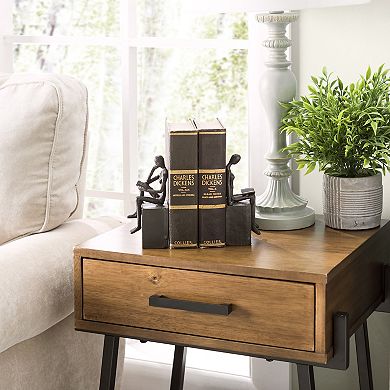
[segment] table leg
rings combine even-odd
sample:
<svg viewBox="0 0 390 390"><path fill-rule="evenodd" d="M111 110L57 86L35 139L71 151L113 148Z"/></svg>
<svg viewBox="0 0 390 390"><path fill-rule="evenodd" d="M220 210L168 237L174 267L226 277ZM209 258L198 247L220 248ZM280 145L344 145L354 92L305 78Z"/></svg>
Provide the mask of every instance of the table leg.
<svg viewBox="0 0 390 390"><path fill-rule="evenodd" d="M117 367L117 362L119 341L119 337L113 336L105 335L102 360L101 369L100 383L99 390L114 390L115 386L116 371Z"/></svg>
<svg viewBox="0 0 390 390"><path fill-rule="evenodd" d="M183 390L184 380L185 368L187 348L182 346L175 346L174 358L171 377L171 381L170 390Z"/></svg>
<svg viewBox="0 0 390 390"><path fill-rule="evenodd" d="M368 333L367 322L365 321L358 329L355 334L356 347L358 367L360 390L373 390L373 384L371 364Z"/></svg>
<svg viewBox="0 0 390 390"><path fill-rule="evenodd" d="M301 364L297 364L298 380L299 386L299 390L315 390L314 370L312 365Z"/></svg>

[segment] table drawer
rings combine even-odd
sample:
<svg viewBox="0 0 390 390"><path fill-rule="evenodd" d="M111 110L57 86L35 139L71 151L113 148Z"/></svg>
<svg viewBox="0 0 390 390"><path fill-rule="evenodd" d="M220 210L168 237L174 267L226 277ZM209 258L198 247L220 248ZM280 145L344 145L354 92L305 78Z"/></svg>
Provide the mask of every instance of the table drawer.
<svg viewBox="0 0 390 390"><path fill-rule="evenodd" d="M314 351L314 306L315 298L314 285L309 284L176 269L88 259L83 259L82 266L83 284L83 319L114 324L243 342L308 351ZM157 305L178 307L172 308L151 306L158 296L163 296L169 299L157 300ZM210 311L214 313L216 308L221 314L212 314L190 310ZM226 314L227 305L231 305L231 314Z"/></svg>

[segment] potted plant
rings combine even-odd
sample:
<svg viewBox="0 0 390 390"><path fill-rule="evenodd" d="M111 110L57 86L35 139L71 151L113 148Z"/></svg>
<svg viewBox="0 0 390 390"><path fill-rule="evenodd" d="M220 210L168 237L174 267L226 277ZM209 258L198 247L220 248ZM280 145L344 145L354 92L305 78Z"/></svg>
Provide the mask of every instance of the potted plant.
<svg viewBox="0 0 390 390"><path fill-rule="evenodd" d="M323 203L325 223L333 228L354 230L372 228L380 224L383 203L382 174L389 170L390 162L390 77L382 65L374 74L369 67L365 75L360 76L357 82L346 85L337 77L323 69L320 77L312 77L313 84L308 87L309 94L291 102L281 105L287 110L282 122L281 130L288 134L295 133L299 139L285 148L289 155L295 158L299 169L306 167L306 173L310 173L317 167L324 172L323 189Z"/></svg>

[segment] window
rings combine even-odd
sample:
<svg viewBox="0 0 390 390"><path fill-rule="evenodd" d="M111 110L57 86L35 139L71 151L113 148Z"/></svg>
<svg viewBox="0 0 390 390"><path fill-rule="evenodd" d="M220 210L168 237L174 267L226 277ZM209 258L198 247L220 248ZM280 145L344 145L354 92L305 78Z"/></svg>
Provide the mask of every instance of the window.
<svg viewBox="0 0 390 390"><path fill-rule="evenodd" d="M89 91L90 112L89 131L89 148L85 212L87 216L110 214L124 215L133 211L137 179L145 176L153 163L153 156L164 153L165 118L177 121L189 117L208 119L219 117L227 128L227 154L239 153L243 158L235 170L237 188L246 188L250 182L260 194L266 184L261 173L265 166L262 157L266 152L268 135L262 130L264 122L257 90L258 78L262 65L260 47L262 28L245 14L228 14L196 15L188 7L190 0L2 0L0 16L0 72L23 71L55 72L69 74L85 83ZM137 350L132 355L139 358L144 352ZM251 172L249 166L257 167Z"/></svg>
<svg viewBox="0 0 390 390"><path fill-rule="evenodd" d="M208 119L218 116L228 129L228 154L237 153L242 154L242 160L237 168L237 188L248 186L248 65L248 24L246 14L193 15L182 0L89 0L14 0L13 29L7 39L13 50L13 70L53 72L69 74L84 82L89 89L90 109L90 140L87 185L86 216L93 216L104 213L123 215L131 211L136 191L135 184L138 177L144 177L153 163L153 156L164 153L165 118L176 120L191 117Z"/></svg>

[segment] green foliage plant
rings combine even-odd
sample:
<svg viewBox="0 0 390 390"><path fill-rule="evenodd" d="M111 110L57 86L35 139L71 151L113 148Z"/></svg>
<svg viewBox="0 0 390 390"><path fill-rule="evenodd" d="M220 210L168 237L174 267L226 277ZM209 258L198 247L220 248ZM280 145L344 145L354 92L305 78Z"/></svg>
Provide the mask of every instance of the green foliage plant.
<svg viewBox="0 0 390 390"><path fill-rule="evenodd" d="M376 72L372 72L369 66L365 75L361 75L358 81L345 86L342 81L324 68L320 77L312 77L313 84L308 87L310 94L282 105L287 111L282 121L281 130L289 134L296 133L298 141L289 145L284 149L290 156L295 158L299 169L306 168L306 174L311 172L318 166L319 170L331 176L348 177L364 177L374 175L380 172L384 174L390 169L390 81L389 73L382 64Z"/></svg>

